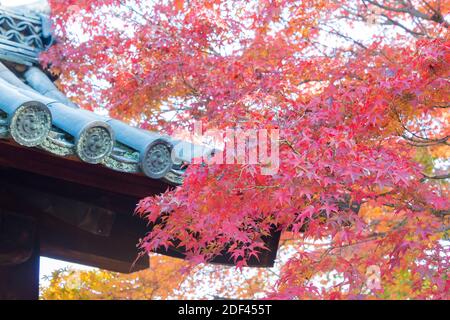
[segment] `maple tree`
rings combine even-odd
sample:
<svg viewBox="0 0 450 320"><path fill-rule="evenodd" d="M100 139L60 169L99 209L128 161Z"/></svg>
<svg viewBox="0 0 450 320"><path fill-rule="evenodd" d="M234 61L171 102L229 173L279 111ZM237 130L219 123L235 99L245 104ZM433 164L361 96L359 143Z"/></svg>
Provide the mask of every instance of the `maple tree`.
<svg viewBox="0 0 450 320"><path fill-rule="evenodd" d="M140 202L136 212L155 225L140 245L148 253L157 248L177 244L184 247L190 260L197 264L229 251L238 267L244 267L249 259L267 249L262 238L275 230L282 230L286 238L293 239L295 252L282 267L277 283L267 294L270 298L449 298L449 246L443 240L448 233L449 199L448 189L450 68L449 15L450 3L438 0L379 0L317 1L272 0L250 1L218 0L129 1L121 0L50 0L58 43L41 57L43 65L59 76L59 86L84 108L104 107L113 116L149 129L172 133L179 127L191 127L195 119L203 122L205 130L230 128L280 130L279 171L272 175L263 175L261 169L268 165L230 164L189 165L183 186ZM374 270L382 286L368 286L368 270Z"/></svg>

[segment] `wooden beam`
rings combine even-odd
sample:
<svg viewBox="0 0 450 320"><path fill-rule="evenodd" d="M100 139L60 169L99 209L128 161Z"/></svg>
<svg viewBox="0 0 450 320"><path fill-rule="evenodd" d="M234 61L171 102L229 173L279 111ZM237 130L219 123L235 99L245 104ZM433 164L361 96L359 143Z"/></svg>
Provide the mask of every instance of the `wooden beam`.
<svg viewBox="0 0 450 320"><path fill-rule="evenodd" d="M0 253L2 257L0 261L0 300L37 300L39 296L39 265L40 261L39 244L38 236L35 232L34 221L23 217L1 213L0 232L0 238L3 242L0 246ZM15 244L15 246L5 245L9 242ZM10 259L7 260L8 254Z"/></svg>
<svg viewBox="0 0 450 320"><path fill-rule="evenodd" d="M127 273L148 268L148 259L142 258L133 265L139 253L137 246L139 238L143 237L148 230L145 221L132 214L137 200L118 194L113 195L108 192L67 182L62 183L58 180L12 169L2 169L0 173L0 207L11 212L23 212L23 214L36 219L41 237L40 246L41 254L48 257L89 265L112 271ZM99 212L106 212L108 221L95 221ZM98 230L97 225L106 230ZM76 217L80 216L81 220Z"/></svg>
<svg viewBox="0 0 450 320"><path fill-rule="evenodd" d="M34 148L26 148L4 140L0 140L0 165L59 179L64 181L71 182L112 192L119 194L141 198L166 191L170 186L160 180L155 180L142 175L119 172L109 169L101 165L94 165L79 161L74 158L66 158L58 157L41 150Z"/></svg>

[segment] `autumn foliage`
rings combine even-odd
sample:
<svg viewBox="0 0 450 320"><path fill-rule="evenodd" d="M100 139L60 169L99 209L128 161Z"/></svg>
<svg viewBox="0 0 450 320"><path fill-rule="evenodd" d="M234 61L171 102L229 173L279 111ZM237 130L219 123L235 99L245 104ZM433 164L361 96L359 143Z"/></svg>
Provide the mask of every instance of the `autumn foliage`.
<svg viewBox="0 0 450 320"><path fill-rule="evenodd" d="M189 262L178 259L160 255L152 254L149 259L150 268L131 274L122 274L95 269L91 270L78 270L71 268L57 270L45 278L41 290L41 299L48 300L138 300L161 299L222 299L232 297L236 299L243 298L245 299L263 297L264 292L275 279L275 275L271 274L267 269L247 269L244 273L232 267L204 265L192 268Z"/></svg>
<svg viewBox="0 0 450 320"><path fill-rule="evenodd" d="M101 270L81 271L72 269L62 270L56 270L48 279L49 282L42 290L41 298L48 300L64 300L123 299L164 299L168 298L169 294L183 282L182 271L186 264L181 260L172 259L158 256L154 256L150 258L150 270L148 271L124 275Z"/></svg>
<svg viewBox="0 0 450 320"><path fill-rule="evenodd" d="M229 251L238 267L245 267L247 260L267 249L261 237L280 229L294 252L282 265L275 285L265 292L270 298L333 299L364 298L449 298L449 246L443 239L448 235L449 195L448 191L450 66L449 2L436 0L377 0L319 1L270 0L248 1L220 0L161 1L83 0L51 0L58 41L42 58L42 63L59 76L59 85L84 108L106 108L112 116L146 128L172 133L179 127L189 128L196 119L206 128L280 129L280 168L275 175L263 175L260 165L190 165L183 186L140 202L136 212L150 222L163 221L152 229L141 244L142 250L150 252L157 248L177 244L185 248L189 259L196 263L206 262L215 256ZM379 278L379 285L370 285L373 274ZM74 37L74 28L83 36Z"/></svg>

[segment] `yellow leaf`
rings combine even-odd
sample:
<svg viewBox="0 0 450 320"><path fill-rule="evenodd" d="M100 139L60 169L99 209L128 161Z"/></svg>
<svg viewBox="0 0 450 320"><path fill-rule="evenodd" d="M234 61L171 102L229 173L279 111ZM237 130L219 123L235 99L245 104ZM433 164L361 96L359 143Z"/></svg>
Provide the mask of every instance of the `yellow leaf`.
<svg viewBox="0 0 450 320"><path fill-rule="evenodd" d="M184 0L174 0L174 5L177 11L181 11L183 9L184 5Z"/></svg>

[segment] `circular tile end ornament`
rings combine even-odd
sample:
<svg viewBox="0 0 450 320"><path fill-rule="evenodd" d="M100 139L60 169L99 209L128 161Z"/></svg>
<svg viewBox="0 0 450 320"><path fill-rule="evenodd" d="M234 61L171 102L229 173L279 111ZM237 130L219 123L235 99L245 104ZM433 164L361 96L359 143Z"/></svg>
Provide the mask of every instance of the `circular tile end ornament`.
<svg viewBox="0 0 450 320"><path fill-rule="evenodd" d="M114 140L113 136L112 131L109 127L101 122L96 122L91 124L84 128L78 138L76 145L76 152L79 158L83 161L88 163L95 164L99 163L106 157L110 155L113 149L114 145Z"/></svg>
<svg viewBox="0 0 450 320"><path fill-rule="evenodd" d="M165 177L172 168L173 164L171 155L172 151L172 145L167 141L163 139L157 139L150 144L142 155L141 158L141 167L144 173L149 177L155 179L159 179Z"/></svg>
<svg viewBox="0 0 450 320"><path fill-rule="evenodd" d="M18 144L29 147L37 146L44 142L48 135L52 125L52 120L51 113L45 105L39 102L27 102L16 109L11 118L10 125L10 133L12 137Z"/></svg>

